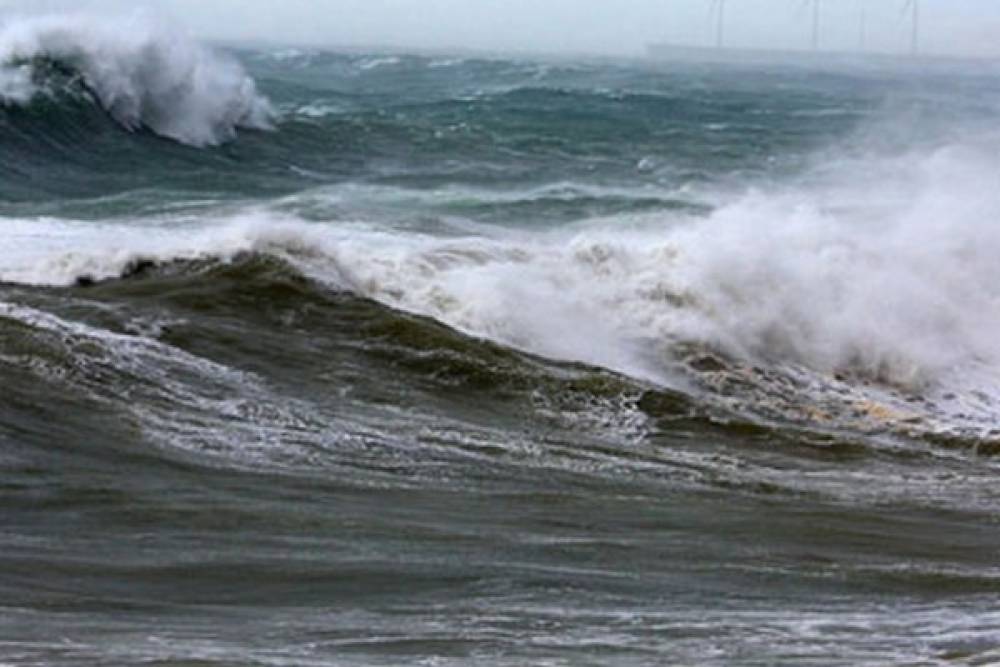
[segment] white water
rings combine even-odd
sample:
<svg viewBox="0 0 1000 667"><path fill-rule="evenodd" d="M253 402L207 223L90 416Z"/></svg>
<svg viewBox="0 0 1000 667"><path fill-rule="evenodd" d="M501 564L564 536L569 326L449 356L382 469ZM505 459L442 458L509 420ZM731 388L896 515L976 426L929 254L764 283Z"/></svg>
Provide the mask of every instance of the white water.
<svg viewBox="0 0 1000 667"><path fill-rule="evenodd" d="M31 17L7 22L0 32L0 104L24 104L37 95L49 93L32 81L30 59L49 58L78 70L103 107L118 123L131 130L145 127L161 135L194 146L214 145L233 138L239 128L268 129L272 113L270 103L258 93L254 82L235 61L198 44L179 29L174 29L140 12L126 18L84 14Z"/></svg>
<svg viewBox="0 0 1000 667"><path fill-rule="evenodd" d="M268 207L205 218L120 221L102 224L56 220L6 220L0 227L0 281L36 284L71 284L77 277L114 278L134 259L230 258L247 250L281 256L318 280L401 309L432 317L463 331L546 356L588 362L646 379L663 380L671 374L671 354L679 344L696 343L749 363L805 368L827 378L838 371L879 383L935 392L981 390L993 396L1000 380L1000 192L995 188L1000 164L985 138L981 144L956 143L890 157L863 156L824 165L810 183L798 182L733 198L708 217L668 214L643 221L612 219L541 232L514 228L462 226L446 237L371 223L310 223Z"/></svg>

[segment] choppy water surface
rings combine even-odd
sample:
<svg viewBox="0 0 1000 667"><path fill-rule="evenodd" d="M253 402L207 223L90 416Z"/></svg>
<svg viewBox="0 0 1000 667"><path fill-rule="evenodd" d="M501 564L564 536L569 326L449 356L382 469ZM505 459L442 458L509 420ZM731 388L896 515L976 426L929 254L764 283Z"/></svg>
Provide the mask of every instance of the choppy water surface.
<svg viewBox="0 0 1000 667"><path fill-rule="evenodd" d="M813 68L442 57L287 50L213 51L143 23L57 17L7 23L0 37L0 663L6 665L146 664L167 665L805 665L986 665L1000 661L999 397L1000 393L1000 163L995 125L1000 89L989 66L952 64Z"/></svg>

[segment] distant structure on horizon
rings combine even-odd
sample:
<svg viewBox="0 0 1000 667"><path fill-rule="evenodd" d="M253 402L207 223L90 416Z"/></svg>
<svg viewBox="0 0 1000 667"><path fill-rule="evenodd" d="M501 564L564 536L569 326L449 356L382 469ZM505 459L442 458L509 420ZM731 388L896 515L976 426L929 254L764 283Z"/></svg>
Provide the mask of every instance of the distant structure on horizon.
<svg viewBox="0 0 1000 667"><path fill-rule="evenodd" d="M821 4L822 0L805 0L805 6L811 5L812 9L812 32L811 45L813 51L818 51L820 43L820 20Z"/></svg>
<svg viewBox="0 0 1000 667"><path fill-rule="evenodd" d="M726 44L726 12L728 0L709 0L709 20L716 50L733 51L730 55L771 52L776 53L780 52L768 49L750 48L733 49ZM911 24L909 55L915 56L920 54L920 40L921 0L904 0L900 14L904 19L908 17ZM811 9L811 36L810 45L813 52L819 54L821 45L822 11L823 0L803 0L801 7ZM706 51L711 47L691 45L676 45L663 43L650 45L648 49L651 55L667 55L667 52L675 56L683 52L693 54ZM868 7L863 4L860 8L860 18L858 54L868 53ZM842 56L849 56L851 52L841 51L831 51L827 54L836 54ZM793 50L780 50L785 56L798 52Z"/></svg>
<svg viewBox="0 0 1000 667"><path fill-rule="evenodd" d="M709 13L710 19L715 18L715 46L720 49L724 47L725 9L727 0L710 0Z"/></svg>
<svg viewBox="0 0 1000 667"><path fill-rule="evenodd" d="M859 50L864 53L867 49L867 7L863 6L861 8L859 34Z"/></svg>
<svg viewBox="0 0 1000 667"><path fill-rule="evenodd" d="M903 13L905 15L909 11L911 15L912 30L910 51L911 55L917 55L919 51L920 0L906 0L903 7Z"/></svg>

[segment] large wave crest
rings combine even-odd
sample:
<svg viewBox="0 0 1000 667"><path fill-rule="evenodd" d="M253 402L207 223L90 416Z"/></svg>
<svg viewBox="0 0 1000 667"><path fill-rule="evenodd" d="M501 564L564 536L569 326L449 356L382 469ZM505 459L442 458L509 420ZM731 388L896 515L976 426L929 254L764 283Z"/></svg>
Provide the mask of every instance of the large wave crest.
<svg viewBox="0 0 1000 667"><path fill-rule="evenodd" d="M267 99L257 92L256 85L235 60L198 44L189 36L139 13L128 17L112 19L90 15L54 15L17 19L0 28L0 103L11 105L26 104L39 95L52 93L39 74L39 67L57 65L60 70L74 73L113 119L129 130L146 128L157 134L196 147L215 145L234 138L238 128L267 129L273 112Z"/></svg>

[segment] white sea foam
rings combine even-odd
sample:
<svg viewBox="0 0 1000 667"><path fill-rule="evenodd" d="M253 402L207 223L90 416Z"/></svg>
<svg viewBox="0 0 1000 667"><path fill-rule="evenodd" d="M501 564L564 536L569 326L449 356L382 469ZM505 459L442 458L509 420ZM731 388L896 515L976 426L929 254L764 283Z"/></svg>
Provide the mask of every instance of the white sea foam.
<svg viewBox="0 0 1000 667"><path fill-rule="evenodd" d="M443 58L441 59L435 59L428 62L427 67L431 69L441 69L459 66L469 61L463 58Z"/></svg>
<svg viewBox="0 0 1000 667"><path fill-rule="evenodd" d="M991 184L1000 167L988 148L952 145L891 159L867 159L827 167L823 183L752 192L723 205L707 218L676 216L629 226L619 219L538 233L497 227L443 236L365 225L309 223L264 209L218 219L147 229L140 220L109 228L64 221L5 221L0 236L6 252L0 263L1 280L32 283L68 283L79 276L114 277L135 258L230 257L245 250L279 255L335 288L349 290L401 309L433 317L463 331L548 356L589 362L647 378L662 378L677 344L706 345L733 357L768 364L792 364L826 374L844 372L915 389L966 373L980 384L1000 374L1000 223L1000 195Z"/></svg>
<svg viewBox="0 0 1000 667"><path fill-rule="evenodd" d="M255 83L234 60L199 45L178 29L171 28L139 12L127 18L112 18L86 14L28 17L6 23L0 33L0 102L22 104L41 91L31 79L30 62L38 57L57 61L79 72L107 112L118 122L130 130L145 127L165 137L196 146L213 145L233 138L238 128L269 128L272 112L269 102L257 92Z"/></svg>
<svg viewBox="0 0 1000 667"><path fill-rule="evenodd" d="M72 358L72 373L61 365L47 362L43 353L30 368L43 382L71 382L74 390L84 392L89 400L124 408L151 441L169 448L225 457L230 461L253 465L278 461L293 465L309 458L319 444L347 440L350 436L320 427L328 422L315 415L311 406L274 394L259 378L146 337L121 334L65 319L44 311L0 300L0 320L18 321L34 329L36 346L45 347L57 359Z"/></svg>
<svg viewBox="0 0 1000 667"><path fill-rule="evenodd" d="M297 107L293 112L295 115L312 119L318 119L333 115L342 114L345 108L341 105L320 101L316 101L308 104Z"/></svg>
<svg viewBox="0 0 1000 667"><path fill-rule="evenodd" d="M365 58L357 61L356 66L361 70L365 71L396 66L402 62L400 58L396 56L386 56L380 57Z"/></svg>
<svg viewBox="0 0 1000 667"><path fill-rule="evenodd" d="M26 65L0 67L0 101L7 104L23 104L29 102L38 91L32 80L31 68Z"/></svg>

